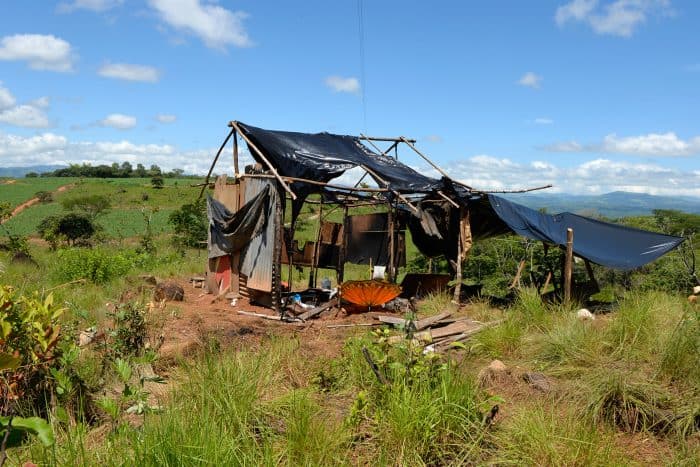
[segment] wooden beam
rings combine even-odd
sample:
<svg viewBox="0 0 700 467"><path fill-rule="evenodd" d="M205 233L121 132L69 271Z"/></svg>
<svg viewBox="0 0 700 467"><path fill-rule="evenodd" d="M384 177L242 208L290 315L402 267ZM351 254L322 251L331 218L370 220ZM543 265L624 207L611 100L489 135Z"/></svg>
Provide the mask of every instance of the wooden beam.
<svg viewBox="0 0 700 467"><path fill-rule="evenodd" d="M254 150L267 166L268 168L282 185L285 190L289 193L293 200L297 199L296 195L278 173L274 167L265 156L249 138L240 129L237 121L233 121L229 123L233 128L239 132L243 138L253 150Z"/></svg>
<svg viewBox="0 0 700 467"><path fill-rule="evenodd" d="M234 173L236 178L238 178L239 174L238 153L238 141L237 132L234 128L234 136L233 134L234 140L233 147L234 169Z"/></svg>
<svg viewBox="0 0 700 467"><path fill-rule="evenodd" d="M407 139L402 137L402 141L407 144L410 148L426 161L434 168L446 178L466 188L471 191L473 190L472 187L452 179L446 172L434 163L426 156L419 150L417 149L411 141Z"/></svg>
<svg viewBox="0 0 700 467"><path fill-rule="evenodd" d="M567 306L571 300L573 260L573 243L574 233L572 228L567 228L566 252L564 270L564 301Z"/></svg>
<svg viewBox="0 0 700 467"><path fill-rule="evenodd" d="M375 172L364 165L360 165L363 169L382 183L388 188L389 187L389 183L381 177ZM393 190L389 190L393 193L407 205L416 212L419 210L406 198L397 191Z"/></svg>
<svg viewBox="0 0 700 467"><path fill-rule="evenodd" d="M438 190L436 193L451 204L454 207L459 209L460 207L460 205L458 204L453 200L444 194L442 191Z"/></svg>
<svg viewBox="0 0 700 467"><path fill-rule="evenodd" d="M209 183L209 179L217 161L221 153L226 145L233 134L235 130L231 130L226 138L220 147L214 159L206 177L198 198L198 201L202 197L205 190Z"/></svg>
<svg viewBox="0 0 700 467"><path fill-rule="evenodd" d="M337 185L306 179L296 177L284 176L279 176L284 180L292 182L297 182L306 183L323 187L352 192L367 192L371 193L390 192L390 189L382 188L372 188L348 187ZM240 178L278 178L273 175L265 174L243 174Z"/></svg>
<svg viewBox="0 0 700 467"><path fill-rule="evenodd" d="M414 139L408 139L402 136L398 137L380 137L368 136L361 134L359 138L360 140L373 141L379 141L390 142L399 141L399 142L403 141L407 141L415 144L416 140Z"/></svg>

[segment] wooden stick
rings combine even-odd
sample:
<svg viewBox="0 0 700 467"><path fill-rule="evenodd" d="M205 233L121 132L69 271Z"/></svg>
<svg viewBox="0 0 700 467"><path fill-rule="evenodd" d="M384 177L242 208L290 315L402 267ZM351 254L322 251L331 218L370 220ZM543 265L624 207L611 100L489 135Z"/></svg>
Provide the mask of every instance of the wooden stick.
<svg viewBox="0 0 700 467"><path fill-rule="evenodd" d="M565 257L564 282L564 302L568 305L571 300L572 277L573 261L573 241L574 233L572 228L567 228L566 256Z"/></svg>
<svg viewBox="0 0 700 467"><path fill-rule="evenodd" d="M545 282L541 290L542 290L542 293L546 293L546 290L552 278L552 271L548 271Z"/></svg>
<svg viewBox="0 0 700 467"><path fill-rule="evenodd" d="M380 326L384 324L382 323L355 323L353 324L344 324L328 325L325 327L331 329L336 328L357 327L361 327Z"/></svg>
<svg viewBox="0 0 700 467"><path fill-rule="evenodd" d="M458 181L454 180L442 169L434 163L426 156L422 152L417 149L411 141L401 136L401 140L405 143L415 152L446 178L466 188L471 191L473 190L471 187Z"/></svg>
<svg viewBox="0 0 700 467"><path fill-rule="evenodd" d="M239 310L238 313L239 314L247 316L254 317L271 320L276 321L302 321L297 318L288 317L284 317L280 315L270 315Z"/></svg>
<svg viewBox="0 0 700 467"><path fill-rule="evenodd" d="M436 324L444 319L449 317L453 313L449 312L443 312L439 314L416 321L416 331L420 331Z"/></svg>
<svg viewBox="0 0 700 467"><path fill-rule="evenodd" d="M297 199L296 195L278 173L270 162L251 140L247 136L246 134L241 131L236 120L229 123L233 128L239 132L243 138L248 144L260 157L267 166L268 168L282 185L285 190L289 193L293 200Z"/></svg>
<svg viewBox="0 0 700 467"><path fill-rule="evenodd" d="M437 194L443 198L451 204L456 208L460 209L460 205L444 194L442 191L438 190L437 193Z"/></svg>
<svg viewBox="0 0 700 467"><path fill-rule="evenodd" d="M513 280L510 286L509 285L509 289L512 289L519 285L522 272L526 264L526 260L521 260Z"/></svg>
<svg viewBox="0 0 700 467"><path fill-rule="evenodd" d="M389 183L381 177L375 172L367 167L368 166L360 165L363 169L382 183L388 188L389 187ZM393 193L406 204L417 213L418 209L407 199L397 191L388 189Z"/></svg>
<svg viewBox="0 0 700 467"><path fill-rule="evenodd" d="M236 130L234 128L234 141L233 148L234 168L234 172L236 179L239 175L238 152L238 139Z"/></svg>
<svg viewBox="0 0 700 467"><path fill-rule="evenodd" d="M202 197L205 190L208 185L209 180L212 172L219 157L224 148L235 131L232 129L229 133L224 141L220 147L214 159L206 177L198 198L198 201Z"/></svg>
<svg viewBox="0 0 700 467"><path fill-rule="evenodd" d="M331 301L330 301L323 304L305 312L296 317L304 321L305 321L320 314L324 311L332 307L335 304Z"/></svg>
<svg viewBox="0 0 700 467"><path fill-rule="evenodd" d="M551 188L553 187L552 183L544 186L537 187L518 190L478 190L478 192L486 194L490 193L494 194L499 193L522 193Z"/></svg>
<svg viewBox="0 0 700 467"><path fill-rule="evenodd" d="M371 357L367 348L363 346L362 352L365 359L370 366L373 372L378 380L382 385L386 385L386 381L383 376L380 372L378 367Z"/></svg>
<svg viewBox="0 0 700 467"><path fill-rule="evenodd" d="M462 261L463 251L462 238L461 238L464 226L464 220L463 211L464 210L460 209L459 214L460 218L459 223L459 233L457 241L458 242L457 249L457 258L455 270L455 274L457 282L456 283L454 292L453 301L459 305L461 301L462 270Z"/></svg>
<svg viewBox="0 0 700 467"><path fill-rule="evenodd" d="M390 142L399 141L399 142L403 141L407 141L415 144L416 140L414 139L408 139L402 136L398 137L377 137L361 135L358 139L362 140L373 141L379 141Z"/></svg>

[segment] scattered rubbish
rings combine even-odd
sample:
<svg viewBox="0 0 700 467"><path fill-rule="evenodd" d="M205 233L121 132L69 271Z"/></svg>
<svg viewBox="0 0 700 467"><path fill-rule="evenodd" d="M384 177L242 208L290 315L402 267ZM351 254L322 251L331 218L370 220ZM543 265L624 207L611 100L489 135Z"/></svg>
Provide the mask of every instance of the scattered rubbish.
<svg viewBox="0 0 700 467"><path fill-rule="evenodd" d="M373 307L381 306L397 297L401 292L401 287L396 284L375 280L367 281L350 281L344 282L341 286L341 295L342 299L350 303L369 309Z"/></svg>
<svg viewBox="0 0 700 467"><path fill-rule="evenodd" d="M78 346L82 347L86 346L92 343L97 333L97 328L94 326L79 332Z"/></svg>

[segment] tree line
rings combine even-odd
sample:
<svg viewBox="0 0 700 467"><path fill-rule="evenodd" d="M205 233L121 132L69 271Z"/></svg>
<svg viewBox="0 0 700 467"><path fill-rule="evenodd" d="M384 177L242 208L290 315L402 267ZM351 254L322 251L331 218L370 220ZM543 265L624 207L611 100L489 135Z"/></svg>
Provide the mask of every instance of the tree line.
<svg viewBox="0 0 700 467"><path fill-rule="evenodd" d="M88 163L78 164L71 164L67 167L58 169L40 174L36 172L29 172L24 176L28 178L43 177L73 177L96 178L144 178L160 176L167 178L176 178L185 177L183 169L177 168L164 172L159 166L154 164L147 168L143 164L138 163L135 168L128 162L119 163L115 162L110 165L103 164L94 166Z"/></svg>

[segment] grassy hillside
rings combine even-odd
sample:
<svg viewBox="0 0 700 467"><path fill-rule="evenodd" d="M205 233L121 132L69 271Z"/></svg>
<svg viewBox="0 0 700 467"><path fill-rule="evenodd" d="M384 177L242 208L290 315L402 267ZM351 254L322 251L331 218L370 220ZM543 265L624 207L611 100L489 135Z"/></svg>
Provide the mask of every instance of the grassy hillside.
<svg viewBox="0 0 700 467"><path fill-rule="evenodd" d="M8 201L16 205L34 196L37 190L52 191L60 186L73 183L74 187L61 193L57 193L51 203L35 205L23 211L7 223L8 228L20 235L35 235L39 223L46 217L64 212L60 201L67 199L88 195L103 195L108 197L112 205L110 210L97 220L105 228L105 234L110 238L126 238L141 234L145 228L144 213L153 215L152 223L157 234L171 231L166 219L172 211L178 208L184 203L193 201L199 195L199 189L189 186L195 182L191 179L165 179L165 186L161 189L155 189L151 186L150 179L127 178L105 179L36 178L34 179L18 179L13 185L0 185L0 202Z"/></svg>

